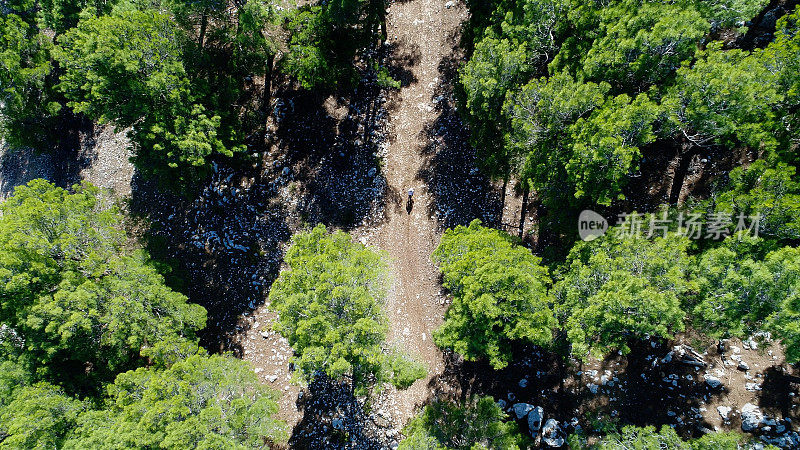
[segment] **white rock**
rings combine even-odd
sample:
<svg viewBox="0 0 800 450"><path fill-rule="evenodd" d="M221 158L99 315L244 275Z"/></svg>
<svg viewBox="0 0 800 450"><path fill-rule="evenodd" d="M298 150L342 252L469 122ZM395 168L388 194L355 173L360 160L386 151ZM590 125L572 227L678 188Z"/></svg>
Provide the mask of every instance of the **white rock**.
<svg viewBox="0 0 800 450"><path fill-rule="evenodd" d="M725 406L719 406L718 405L717 410L721 418L726 421L729 419L729 415L732 409L732 408Z"/></svg>
<svg viewBox="0 0 800 450"><path fill-rule="evenodd" d="M560 430L558 421L552 418L547 421L542 429L542 439L548 446L557 448L563 446L565 442L564 437Z"/></svg>
<svg viewBox="0 0 800 450"><path fill-rule="evenodd" d="M517 419L521 419L525 416L532 410L534 409L533 405L525 403L518 403L513 405L513 408Z"/></svg>
<svg viewBox="0 0 800 450"><path fill-rule="evenodd" d="M705 382L712 388L716 389L722 386L722 383L720 379L712 375L706 374L704 377Z"/></svg>
<svg viewBox="0 0 800 450"><path fill-rule="evenodd" d="M455 6L455 2L451 0L452 1L448 1L445 5L446 8L449 9Z"/></svg>
<svg viewBox="0 0 800 450"><path fill-rule="evenodd" d="M750 403L746 403L742 408L741 413L742 424L741 426L742 430L746 432L750 432L757 429L760 423L763 418L763 414L761 412L758 407Z"/></svg>
<svg viewBox="0 0 800 450"><path fill-rule="evenodd" d="M529 428L531 433L534 437L538 433L542 426L543 417L544 411L542 407L538 406L529 411L527 419Z"/></svg>

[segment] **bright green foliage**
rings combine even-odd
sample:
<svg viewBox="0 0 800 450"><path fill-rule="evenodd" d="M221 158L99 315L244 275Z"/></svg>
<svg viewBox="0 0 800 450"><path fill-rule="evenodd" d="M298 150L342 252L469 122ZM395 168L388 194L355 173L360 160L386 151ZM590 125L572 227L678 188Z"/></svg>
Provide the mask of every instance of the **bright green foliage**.
<svg viewBox="0 0 800 450"><path fill-rule="evenodd" d="M714 432L702 436L702 437L689 441L692 450L737 450L744 448L744 444L747 439L741 434L734 432Z"/></svg>
<svg viewBox="0 0 800 450"><path fill-rule="evenodd" d="M658 107L642 93L632 101L627 95L623 94L612 99L586 119L581 118L570 128L573 142L572 157L566 164L567 171L576 188L575 197L588 197L600 204L609 204L616 198L622 199L621 190L630 172L636 169L635 164L640 158L639 146L654 142L653 123L658 114Z"/></svg>
<svg viewBox="0 0 800 450"><path fill-rule="evenodd" d="M182 58L181 36L175 22L167 15L151 10L120 8L113 15L89 18L59 39L61 46L55 55L65 70L59 87L70 100L69 105L76 111L102 121L109 121L120 127L134 126L131 135L134 144L137 167L148 175L161 175L164 180L176 173L179 180L190 181L201 175L211 155L231 156L233 152L243 150L243 146L226 144L230 133L223 135L220 116L206 111L203 105L195 102ZM253 6L248 9L246 28L242 31L239 57L241 64L262 64L270 45L259 31L254 29L252 21L261 17L261 10ZM259 49L244 48L252 44Z"/></svg>
<svg viewBox="0 0 800 450"><path fill-rule="evenodd" d="M43 24L49 29L53 30L57 36L62 34L77 25L82 13L85 14L98 16L109 13L117 0L42 0L40 13Z"/></svg>
<svg viewBox="0 0 800 450"><path fill-rule="evenodd" d="M508 143L513 149L513 153L523 159L518 165L522 177L531 181L534 188L545 194L550 194L549 189L560 190L566 177L565 168L571 157L571 150L566 140L569 124L586 115L604 103L606 94L610 88L608 84L582 83L575 81L568 73L560 72L549 78L534 79L523 87L520 91L509 96L506 106L511 118L511 131L508 137Z"/></svg>
<svg viewBox="0 0 800 450"><path fill-rule="evenodd" d="M75 424L80 413L88 408L84 403L66 396L59 388L47 383L38 383L31 386L21 387L15 390L9 404L4 407L0 406L0 448L16 449L49 448L59 448L70 431Z"/></svg>
<svg viewBox="0 0 800 450"><path fill-rule="evenodd" d="M793 364L800 361L800 248L786 247L768 254L763 263L772 276L770 280L772 284L762 291L765 295L755 298L756 302L752 307L767 312L768 306L774 306L775 310L767 319L767 324L764 328L775 331L785 346L786 361Z"/></svg>
<svg viewBox="0 0 800 450"><path fill-rule="evenodd" d="M205 310L200 306L187 304L184 296L169 289L142 252L130 254L124 250L125 238L121 230L121 215L116 209L103 205L96 189L88 185L76 186L73 195L42 180L36 180L19 188L0 207L0 321L17 335L18 339L2 339L0 350L7 358L17 358L39 378L91 386L97 381L111 378L117 371L129 369L141 363L140 353L159 343L192 340L194 332L205 325Z"/></svg>
<svg viewBox="0 0 800 450"><path fill-rule="evenodd" d="M119 375L114 384L107 387L110 396L107 409L89 412L81 416L72 438L65 443L65 449L104 448L142 448L165 449L215 448L235 449L264 448L271 442L278 443L286 439L285 424L271 417L278 411L277 393L260 384L250 365L233 357L195 355L164 370L142 368Z"/></svg>
<svg viewBox="0 0 800 450"><path fill-rule="evenodd" d="M603 9L600 14L599 36L583 60L583 73L592 80L607 81L618 89L641 92L648 86L662 82L672 76L682 62L694 54L698 43L709 31L710 25L693 6L658 2L621 1Z"/></svg>
<svg viewBox="0 0 800 450"><path fill-rule="evenodd" d="M460 81L467 95L466 103L470 114L472 137L486 155L481 164L495 176L505 176L509 170L509 158L503 151L502 139L504 119L502 115L502 107L508 90L520 82L529 70L526 47L524 43L513 43L507 39L499 39L488 36L477 43L473 56L460 70Z"/></svg>
<svg viewBox="0 0 800 450"><path fill-rule="evenodd" d="M800 102L800 59L796 57L800 52L800 9L796 9L796 11L781 18L778 23L774 41L769 44L766 49L757 54L762 64L763 64L776 74L777 90L785 95L782 103L778 105L778 116L781 120L780 135L788 134L789 143L783 142L778 151L784 160L796 166L800 162L791 139L796 143L800 136L800 114L798 114Z"/></svg>
<svg viewBox="0 0 800 450"><path fill-rule="evenodd" d="M711 22L714 27L743 27L746 22L754 18L769 4L769 0L689 0L698 10L703 11L704 15L710 18Z"/></svg>
<svg viewBox="0 0 800 450"><path fill-rule="evenodd" d="M216 154L232 156L234 151L242 151L243 147L226 148L219 135L220 117L216 115L210 117L202 105L194 104L189 110L179 109L176 115L162 121L148 117L136 126L131 134L136 148L136 154L134 161L147 173L167 175L177 170L187 179L191 179L206 167L208 156Z"/></svg>
<svg viewBox="0 0 800 450"><path fill-rule="evenodd" d="M678 72L676 83L671 89L669 96L664 99L665 108L671 112L671 123L692 143L702 145L713 140L721 144L733 145L740 143L756 148L774 149L777 143L773 135L778 126L773 108L783 100L784 94L778 91L774 75L757 57L738 50L721 50L721 45L714 43L699 55L698 60L692 65L685 64Z"/></svg>
<svg viewBox="0 0 800 450"><path fill-rule="evenodd" d="M586 358L589 353L600 356L614 350L629 351L628 341L653 336L670 339L676 331L684 330L683 321L685 314L680 305L680 297L687 289L685 278L689 260L686 254L688 239L672 235L651 239L617 238L615 229L610 234L590 242L580 242L571 250L560 279L554 288L563 318L568 339L572 345L572 353L578 358Z"/></svg>
<svg viewBox="0 0 800 450"><path fill-rule="evenodd" d="M388 322L383 310L387 285L387 268L382 256L351 240L348 234L341 232L329 234L324 226L320 225L309 232L295 235L285 258L288 269L283 271L272 287L269 296L272 307L280 314L275 329L287 338L297 354L295 361L305 379L312 379L319 371L335 379L350 377L354 390L365 391L374 382L388 381L399 387L405 387L425 373L421 366L384 348Z"/></svg>
<svg viewBox="0 0 800 450"><path fill-rule="evenodd" d="M398 450L464 450L473 449L512 450L521 448L523 443L518 427L514 421L507 421L507 416L491 397L481 397L460 405L444 401L436 401L424 408L419 415L412 419L402 432L406 436L400 443Z"/></svg>
<svg viewBox="0 0 800 450"><path fill-rule="evenodd" d="M53 124L52 118L60 108L60 104L53 100L52 92L47 82L52 70L49 54L52 44L45 34L41 33L26 8L34 8L26 2L17 6L21 9L0 13L0 137L13 145L35 145L46 139ZM7 7L5 2L3 8Z"/></svg>
<svg viewBox="0 0 800 450"><path fill-rule="evenodd" d="M749 225L751 216L760 215L758 235L785 240L800 238L800 185L796 180L796 168L779 162L773 167L765 160L758 160L747 167L738 167L730 172L730 190L723 192L717 199L716 211L732 213L734 218L744 215Z"/></svg>
<svg viewBox="0 0 800 450"><path fill-rule="evenodd" d="M692 312L695 321L701 329L713 337L745 337L754 331L767 330L774 331L786 346L787 361L795 362L800 359L800 249L786 247L771 252L761 259L759 255L762 246L758 239L733 236L727 239L722 246L708 250L700 255L692 271L692 287L696 294Z"/></svg>
<svg viewBox="0 0 800 450"><path fill-rule="evenodd" d="M686 441L681 440L673 428L664 425L659 432L651 425L646 427L625 426L620 433L612 433L602 438L598 444L590 448L600 450L661 450L665 449L684 450L738 450L744 448L750 448L744 446L747 440L743 435L735 432L716 432L707 434L699 438Z"/></svg>
<svg viewBox="0 0 800 450"><path fill-rule="evenodd" d="M625 426L620 433L611 434L607 436L600 442L596 446L598 450L620 450L625 449L648 450L661 450L667 448L677 450L692 450L689 444L681 440L673 428L664 425L658 433L653 426L649 426L641 428L633 426Z"/></svg>
<svg viewBox="0 0 800 450"><path fill-rule="evenodd" d="M443 325L432 335L437 346L450 349L470 360L485 358L497 369L505 367L511 359L514 342L522 342L544 346L550 343L556 322L551 307L552 300L547 291L550 280L547 269L539 264L540 260L508 234L494 229L482 227L479 220L475 220L467 227L459 226L445 233L439 246L432 256L444 275L444 286L451 291L453 302L446 313Z"/></svg>
<svg viewBox="0 0 800 450"><path fill-rule="evenodd" d="M59 39L60 46L54 55L64 69L59 87L70 101L69 105L77 112L82 112L94 119L112 122L121 127L129 127L145 116L161 117L175 105L186 101L188 83L181 59L181 49L179 45L176 25L167 15L153 11L125 10L117 14L86 19Z"/></svg>

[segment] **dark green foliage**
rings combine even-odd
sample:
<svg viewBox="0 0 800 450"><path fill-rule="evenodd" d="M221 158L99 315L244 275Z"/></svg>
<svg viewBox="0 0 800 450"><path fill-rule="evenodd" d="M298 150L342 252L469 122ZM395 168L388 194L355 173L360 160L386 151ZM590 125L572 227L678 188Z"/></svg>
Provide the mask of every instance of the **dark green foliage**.
<svg viewBox="0 0 800 450"><path fill-rule="evenodd" d="M600 21L597 38L583 60L582 71L588 79L608 82L621 91L641 92L651 85L662 83L673 75L683 61L692 57L700 40L709 32L710 24L692 5L681 5L676 3L621 1L612 3L600 11Z"/></svg>
<svg viewBox="0 0 800 450"><path fill-rule="evenodd" d="M249 364L234 358L216 355L208 356L198 354L176 363L164 370L142 368L121 374L108 389L109 398L107 409L87 412L78 419L78 425L70 439L63 446L67 449L102 448L147 448L160 449L225 448L237 449L264 448L269 443L278 443L286 439L285 424L271 417L278 411L277 393L261 385Z"/></svg>
<svg viewBox="0 0 800 450"><path fill-rule="evenodd" d="M460 226L446 232L432 257L444 275L444 286L451 291L453 302L446 313L443 325L432 335L437 346L450 349L470 360L485 358L497 369L503 368L511 361L514 344L521 342L544 346L550 343L556 322L551 308L552 300L547 290L551 281L546 268L539 265L540 259L534 256L506 233L481 226L480 221L476 220L467 227Z"/></svg>
<svg viewBox="0 0 800 450"><path fill-rule="evenodd" d="M403 430L405 437L400 443L398 450L461 450L476 449L513 450L522 448L523 441L516 423L508 420L507 416L490 396L470 400L464 404L456 404L440 400L424 407L419 415L412 419Z"/></svg>
<svg viewBox="0 0 800 450"><path fill-rule="evenodd" d="M53 44L46 35L40 31L32 16L33 4L26 1L21 4L3 4L4 11L0 16L0 138L12 145L37 145L46 142L61 106L55 98L52 89L50 52Z"/></svg>
<svg viewBox="0 0 800 450"><path fill-rule="evenodd" d="M295 76L304 88L332 89L338 85L350 87L357 79L358 75L355 63L356 56L364 50L373 49L378 42L383 42L386 38L385 17L388 4L385 0L338 0L303 6L295 11L290 18L288 29L290 37L288 45L289 49L285 65L286 71Z"/></svg>
<svg viewBox="0 0 800 450"><path fill-rule="evenodd" d="M754 148L765 147L773 150L777 144L773 136L777 126L773 107L783 100L783 94L777 89L772 72L757 57L738 50L721 51L721 45L715 43L698 55L698 59L691 65L687 63L678 71L676 82L664 100L665 107L671 114L671 122L692 144L703 145L713 141L726 145L744 144Z"/></svg>
<svg viewBox="0 0 800 450"><path fill-rule="evenodd" d="M188 81L181 57L176 24L165 14L153 11L127 10L113 15L89 18L59 39L60 46L54 55L64 69L59 87L70 101L68 105L77 112L84 113L94 119L113 123L122 128L129 127L147 115L159 117L167 116L176 105L187 101L188 91Z"/></svg>
<svg viewBox="0 0 800 450"><path fill-rule="evenodd" d="M59 87L67 97L73 110L103 122L110 122L121 128L133 126L131 136L136 150L134 161L145 174L160 176L163 180L177 174L179 180L189 182L201 177L212 155L232 156L234 151L244 150L242 146L231 145L218 115L207 112L204 106L198 103L182 59L183 51L179 29L168 15L156 11L123 8L111 15L87 19L59 39L61 45L54 54L64 69ZM262 47L268 45L264 42L255 42L254 30L250 30L246 44ZM246 62L253 54L248 52L240 58ZM255 59L260 63L266 55Z"/></svg>
<svg viewBox="0 0 800 450"><path fill-rule="evenodd" d="M741 145L781 153L793 163L790 140L797 130L796 57L796 15L781 19L775 41L767 49L750 52L723 49L721 42L705 43L723 27L742 33L744 23L755 16L767 3L733 0L668 2L620 0L605 2L583 2L567 0L509 0L473 7L476 11L474 52L462 68L460 79L473 138L490 177L518 178L524 191L530 187L547 206L570 204L609 204L625 198L621 195L631 175L638 170L642 147L654 143L658 138L679 141L683 148L702 148L712 144L731 146ZM549 74L541 78L543 63L548 65Z"/></svg>
<svg viewBox="0 0 800 450"><path fill-rule="evenodd" d="M587 119L580 118L570 128L572 144L572 156L566 164L568 179L575 187L575 198L587 197L599 204L609 204L615 199L623 199L621 192L629 173L636 169L636 163L640 157L639 147L654 141L653 123L659 114L658 107L642 93L633 100L623 94L607 101L603 107L594 111Z"/></svg>
<svg viewBox="0 0 800 450"><path fill-rule="evenodd" d="M318 370L335 379L348 377L357 391L364 392L374 383L390 382L402 389L426 374L423 367L385 346L387 323L384 307L387 285L387 268L382 256L351 240L348 234L341 232L329 234L324 226L320 225L309 232L295 235L285 258L288 270L283 271L270 290L269 298L272 306L280 315L275 329L287 339L297 353L295 361L302 376L310 380Z"/></svg>
<svg viewBox="0 0 800 450"><path fill-rule="evenodd" d="M109 380L116 373L142 363L142 354L158 344L193 340L194 332L205 325L205 312L201 306L187 304L184 296L169 289L142 252L129 253L125 248L125 236L120 230L122 217L116 209L103 204L97 190L88 185L76 186L75 193L71 194L42 180L35 180L28 185L19 187L11 197L3 203L0 221L0 320L15 339L3 339L0 351L4 357L18 359L36 378L67 383L75 387L92 388L98 381Z"/></svg>
<svg viewBox="0 0 800 450"><path fill-rule="evenodd" d="M516 156L518 171L523 179L529 180L534 189L543 194L545 200L557 198L563 194L563 186L567 177L566 167L571 158L571 148L567 140L569 124L588 114L604 103L606 94L611 87L606 83L579 83L569 74L561 72L549 78L535 79L522 87L520 91L510 95L506 106L511 118L511 130L508 136L508 144Z"/></svg>

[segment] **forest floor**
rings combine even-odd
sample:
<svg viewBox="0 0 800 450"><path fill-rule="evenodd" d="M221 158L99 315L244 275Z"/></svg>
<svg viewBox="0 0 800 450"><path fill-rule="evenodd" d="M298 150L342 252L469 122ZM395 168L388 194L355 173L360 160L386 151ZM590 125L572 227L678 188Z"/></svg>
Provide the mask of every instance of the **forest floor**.
<svg viewBox="0 0 800 450"><path fill-rule="evenodd" d="M387 309L390 324L389 341L427 366L428 378L415 383L410 389L397 393L398 421L403 424L428 397L428 381L443 371L442 355L433 342L430 334L441 323L445 308L445 298L440 288L438 271L431 261L431 256L439 242L441 234L437 218L433 215L434 199L430 188L420 175L428 164L425 148L429 145L427 129L439 116L434 103L440 78L440 66L444 57L452 55L466 11L462 4L447 8L443 0L415 0L393 3L389 10L388 27L391 44L400 52L419 56L409 68L411 82L398 92L390 105L388 150L383 169L391 195L387 197L386 220L377 230L369 230L367 242L388 252L393 283L388 299ZM407 191L414 188L413 203L409 204Z"/></svg>

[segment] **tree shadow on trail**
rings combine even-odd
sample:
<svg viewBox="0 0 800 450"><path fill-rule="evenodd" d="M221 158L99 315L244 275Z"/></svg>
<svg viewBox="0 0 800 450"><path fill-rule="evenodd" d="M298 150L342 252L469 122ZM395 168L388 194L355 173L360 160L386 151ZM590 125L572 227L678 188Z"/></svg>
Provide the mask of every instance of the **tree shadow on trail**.
<svg viewBox="0 0 800 450"><path fill-rule="evenodd" d="M451 87L457 78L457 58L447 57L439 64L440 80L433 97L437 118L426 126L422 137L426 143L420 152L426 159L426 163L416 176L428 185L433 201L428 214L438 216L439 224L446 228L467 224L475 218L481 219L486 225L497 226L502 219L502 195L479 169L475 148L469 143L469 131L459 115Z"/></svg>
<svg viewBox="0 0 800 450"><path fill-rule="evenodd" d="M373 79L368 79L347 97L331 96L327 97L303 91L287 91L282 94L275 107L276 128L275 137L280 156L272 162L273 168L281 169L299 198L297 208L304 220L310 223L322 223L346 229L379 221L383 214L383 200L387 186L385 179L381 173L377 155L384 140L380 132L386 115L380 90Z"/></svg>
<svg viewBox="0 0 800 450"><path fill-rule="evenodd" d="M383 432L389 430L391 424L377 414L369 414L362 403L353 395L349 384L332 380L321 374L309 384L308 389L302 392L297 402L298 409L303 412L303 418L293 429L289 442L290 448L323 449L351 449L366 450L391 448L390 441Z"/></svg>
<svg viewBox="0 0 800 450"><path fill-rule="evenodd" d="M167 277L171 285L208 310L208 322L200 341L210 350L242 351L236 339L245 329L240 318L263 303L283 261L283 248L294 230L316 223L347 229L365 222L382 220L386 182L379 170L376 150L382 141L378 126L384 115L379 94L372 83L364 82L349 97L317 95L306 91L286 90L278 92L260 144L256 138L246 154L238 154L231 158L215 158L211 175L189 199L159 188L156 183L136 179L129 207L134 216L141 218L149 228L146 238L148 252L171 272Z"/></svg>

